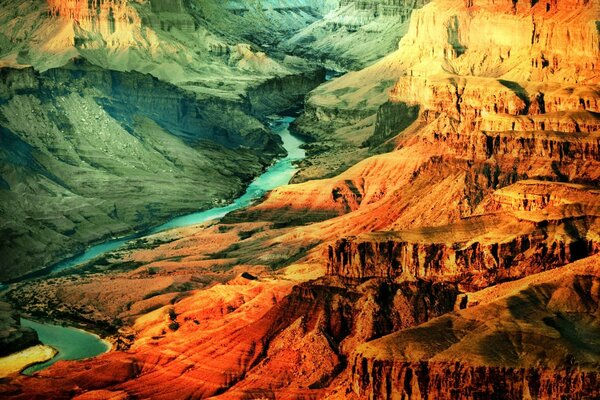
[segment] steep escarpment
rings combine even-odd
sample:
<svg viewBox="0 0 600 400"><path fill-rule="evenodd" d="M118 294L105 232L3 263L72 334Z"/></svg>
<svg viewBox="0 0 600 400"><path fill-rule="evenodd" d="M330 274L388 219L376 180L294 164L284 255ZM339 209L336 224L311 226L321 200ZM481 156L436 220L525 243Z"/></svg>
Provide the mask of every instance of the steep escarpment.
<svg viewBox="0 0 600 400"><path fill-rule="evenodd" d="M357 376L363 376L365 380L372 378L375 383L356 390L359 398L380 399L392 399L396 393L401 393L409 399L451 399L455 396L480 396L486 398L493 398L501 392L504 399L514 399L531 398L550 399L563 397L582 398L598 396L598 373L594 371L587 371L574 368L564 371L540 368L476 367L458 365L454 362L407 363L395 365L373 360L356 367L355 372ZM385 382L388 376L399 376L398 380Z"/></svg>
<svg viewBox="0 0 600 400"><path fill-rule="evenodd" d="M316 70L288 76L272 78L261 84L250 89L248 93L248 101L250 105L250 110L253 115L262 116L284 111L288 111L287 109L297 108L299 104L302 104L305 95L325 80L325 69L316 69Z"/></svg>
<svg viewBox="0 0 600 400"><path fill-rule="evenodd" d="M502 2L473 1L465 3L449 2L436 2L415 12L408 32L399 48L399 56L414 76L431 75L435 73L451 73L464 76L498 76L510 81L573 82L583 84L597 76L597 59L599 55L597 45L598 32L595 24L598 2L563 1L554 3ZM564 21L578 22L565 25ZM494 19L497 24L489 24ZM434 69L426 69L427 64ZM479 27L485 27L483 33Z"/></svg>
<svg viewBox="0 0 600 400"><path fill-rule="evenodd" d="M529 180L525 180L499 189L481 201L473 216L459 220L454 224L436 227L425 227L402 231L374 232L339 240L327 249L329 274L359 279L379 276L398 280L425 279L458 283L467 290L480 289L510 279L516 279L569 263L599 252L597 219L600 205L597 189L588 186Z"/></svg>
<svg viewBox="0 0 600 400"><path fill-rule="evenodd" d="M580 176L573 171L580 171L597 162L598 130L597 105L598 87L593 85L542 85L547 91L542 92L540 86L533 85L528 91L522 87L516 92L509 88L521 85L489 78L438 77L424 79L402 78L391 92L391 99L404 99L397 104L410 104L419 103L423 107L422 122L431 125L427 134L432 141L442 141L453 149L458 156L476 160L486 160L520 156L532 160L545 158L555 162L556 168L571 180L595 182L597 178L596 174ZM541 171L528 171L528 176L533 176Z"/></svg>
<svg viewBox="0 0 600 400"><path fill-rule="evenodd" d="M56 98L65 97L74 92L85 95L94 96L94 100L112 117L129 130L136 116L150 118L166 130L192 144L210 141L230 149L244 147L258 151L265 155L265 160L283 152L279 138L267 129L255 118L249 115L252 107L248 102L214 98L198 98L194 94L145 74L135 73L125 73L96 67L83 60L74 60L74 62L59 68L49 70L42 73L35 73L32 69L22 70L4 70L3 82L7 82L2 98L7 104L5 118L9 120L8 109L11 102L16 102L21 94L38 97L42 104L46 101L60 102ZM226 119L223 114L236 117ZM315 85L318 77L309 83ZM11 125L6 126L16 128L16 122ZM61 82L69 82L68 88ZM221 110L222 114L217 114L216 109Z"/></svg>
<svg viewBox="0 0 600 400"><path fill-rule="evenodd" d="M598 331L598 272L596 256L565 267L551 274L543 274L534 280L511 284L508 294L498 299L432 320L416 328L408 329L362 345L352 360L353 390L359 397L388 399L397 394L416 399L452 399L455 395L493 397L501 393L504 398L554 398L565 396L576 398L597 397L600 393L600 383L598 375L598 354L594 344Z"/></svg>
<svg viewBox="0 0 600 400"><path fill-rule="evenodd" d="M384 148L389 146L386 142L397 135L397 133L403 131L411 125L418 118L419 112L419 106L396 102L386 102L379 107L377 113L375 127L372 135L366 140L364 144L372 148L376 148L383 145Z"/></svg>
<svg viewBox="0 0 600 400"><path fill-rule="evenodd" d="M148 74L203 97L216 97L237 101L247 96L249 89L274 78L315 73L315 67L296 57L287 57L285 53L272 49L269 55L264 52L270 48L256 37L265 36L278 40L316 20L321 9L318 5L285 4L273 11L278 16L275 20L255 2L242 1L237 3L249 11L238 14L234 3L225 4L215 1L190 2L74 1L56 1L22 0L0 7L2 65L19 68L31 66L40 71L64 66L74 58L82 58L99 67L124 72L135 71Z"/></svg>
<svg viewBox="0 0 600 400"><path fill-rule="evenodd" d="M528 5L519 3L492 5L482 2L463 5L448 4L449 8L440 14L437 3L416 12L407 35L402 42L396 58L405 65L405 71L390 93L391 102L418 104L423 108L423 121L437 126L430 132L460 151L474 151L473 157L484 154L481 144L485 143L485 157L521 153L530 157L549 156L560 164L572 148L572 161L596 159L595 149L597 140L598 118L598 34L595 24L598 4L592 2L574 5L564 2L552 7L541 4ZM483 21L499 14L503 22L488 35L482 35L474 26L487 26ZM448 138L449 131L458 136L468 136L468 140ZM577 21L574 25L555 23L566 19ZM492 50L502 53L490 58L490 41ZM522 34L504 34L506 29ZM477 8L474 18L466 16ZM575 44L569 37L582 38ZM550 61L539 62L536 55Z"/></svg>
<svg viewBox="0 0 600 400"><path fill-rule="evenodd" d="M484 200L479 206L478 213L494 212L503 210L510 211L538 211L547 209L574 208L578 209L579 213L592 214L598 211L598 196L600 196L600 192L596 189L581 185L564 183L555 183L543 182L532 180L522 180L510 186L497 190L489 197Z"/></svg>
<svg viewBox="0 0 600 400"><path fill-rule="evenodd" d="M456 224L443 227L402 232L365 234L356 239L342 239L329 248L328 274L360 279L378 276L399 280L423 279L460 284L463 290L477 290L503 281L519 278L563 265L576 260L587 257L600 251L596 221L579 217L534 222L496 215L492 217L474 217Z"/></svg>

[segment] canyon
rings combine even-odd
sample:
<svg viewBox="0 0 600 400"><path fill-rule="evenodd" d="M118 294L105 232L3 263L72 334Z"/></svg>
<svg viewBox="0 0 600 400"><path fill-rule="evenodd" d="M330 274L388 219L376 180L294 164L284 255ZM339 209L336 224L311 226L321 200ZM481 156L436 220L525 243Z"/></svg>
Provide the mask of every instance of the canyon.
<svg viewBox="0 0 600 400"><path fill-rule="evenodd" d="M1 279L7 280L50 265L69 255L78 253L91 243L145 229L173 215L213 206L217 202L227 202L241 194L245 185L284 152L278 136L269 134L264 118L271 113L288 109L323 80L324 70L297 59L277 61L251 49L251 44L234 42L243 38L217 39L204 27L198 27L183 6L155 1L143 7L125 2L34 2L34 7L27 7L28 2L2 7L4 36L1 107L3 153ZM189 20L185 25L157 26L158 22L173 23L175 17ZM206 189L192 196L185 195L199 185ZM242 82L237 76L244 70Z"/></svg>
<svg viewBox="0 0 600 400"><path fill-rule="evenodd" d="M15 373L0 381L0 393L9 398L125 399L129 398L316 399L582 399L600 397L600 311L600 4L597 0L513 1L468 0L394 1L174 1L23 1L14 6L1 5L0 131L2 140L2 277L16 278L78 252L90 243L156 225L173 215L225 204L285 151L269 116L293 111L302 100L305 106L289 130L305 140L305 155L290 183L274 188L257 201L217 219L139 237L84 264L51 275L17 281L2 288L1 315L16 351L39 343L34 333L18 326L16 312L42 320L60 321L99 333L113 343L113 351L86 360L61 362L30 377ZM346 72L325 82L326 68Z"/></svg>

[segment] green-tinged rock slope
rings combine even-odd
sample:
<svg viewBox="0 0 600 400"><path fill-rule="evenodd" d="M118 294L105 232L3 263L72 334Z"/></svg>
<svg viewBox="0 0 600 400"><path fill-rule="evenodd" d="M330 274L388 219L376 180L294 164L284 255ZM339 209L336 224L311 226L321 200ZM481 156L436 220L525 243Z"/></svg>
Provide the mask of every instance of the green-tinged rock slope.
<svg viewBox="0 0 600 400"><path fill-rule="evenodd" d="M91 243L158 224L174 215L211 207L239 196L247 183L282 153L281 140L263 125L264 116L290 108L323 79L323 71L304 60L275 52L269 56L263 37L280 38L316 20L323 8L295 1L279 2L279 7L258 7L256 2L223 3L215 1L170 2L21 0L16 2L0 1L0 208L0 280L14 279L78 252ZM278 13L277 23L261 25L259 21L273 21L270 13ZM240 14L239 5L248 9Z"/></svg>

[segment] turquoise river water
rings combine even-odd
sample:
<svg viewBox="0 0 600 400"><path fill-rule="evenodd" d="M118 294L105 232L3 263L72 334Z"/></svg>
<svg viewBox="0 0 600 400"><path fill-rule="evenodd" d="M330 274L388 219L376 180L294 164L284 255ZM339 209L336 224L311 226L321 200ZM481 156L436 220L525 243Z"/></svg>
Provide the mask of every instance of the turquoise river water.
<svg viewBox="0 0 600 400"><path fill-rule="evenodd" d="M281 137L288 155L276 162L250 184L244 194L228 205L194 213L174 218L167 222L148 231L122 238L111 240L91 247L80 255L57 264L50 269L49 273L61 271L73 267L101 256L109 252L117 250L133 239L171 229L188 226L223 217L228 213L248 206L269 191L288 183L297 170L293 163L305 158L305 151L299 147L305 142L296 137L292 136L288 128L294 117L282 117L272 122L272 130ZM110 346L98 336L79 329L31 321L23 318L21 323L36 330L41 342L54 348L58 351L57 355L49 361L31 366L24 370L23 374L31 374L46 368L60 360L77 360L97 356L109 350Z"/></svg>

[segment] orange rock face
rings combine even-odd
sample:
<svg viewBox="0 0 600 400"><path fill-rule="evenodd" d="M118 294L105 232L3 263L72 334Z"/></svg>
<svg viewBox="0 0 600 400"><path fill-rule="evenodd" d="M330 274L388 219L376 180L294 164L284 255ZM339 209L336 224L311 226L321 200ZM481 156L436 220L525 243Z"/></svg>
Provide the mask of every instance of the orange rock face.
<svg viewBox="0 0 600 400"><path fill-rule="evenodd" d="M86 30L95 31L107 36L119 30L120 26L126 26L136 23L140 25L141 19L129 5L127 0L47 0L50 14L52 16L74 21Z"/></svg>
<svg viewBox="0 0 600 400"><path fill-rule="evenodd" d="M471 308L434 319L423 325L393 334L360 346L352 363L353 389L363 398L392 399L391 393L404 395L408 399L432 398L443 399L477 396L492 398L501 391L504 398L533 398L550 399L563 397L580 398L600 396L600 384L597 366L599 354L596 349L585 346L598 331L598 255L570 265L552 273L541 274L534 279L500 285L498 289L502 294L496 298L492 297ZM573 329L579 332L577 341L572 341L565 329Z"/></svg>

